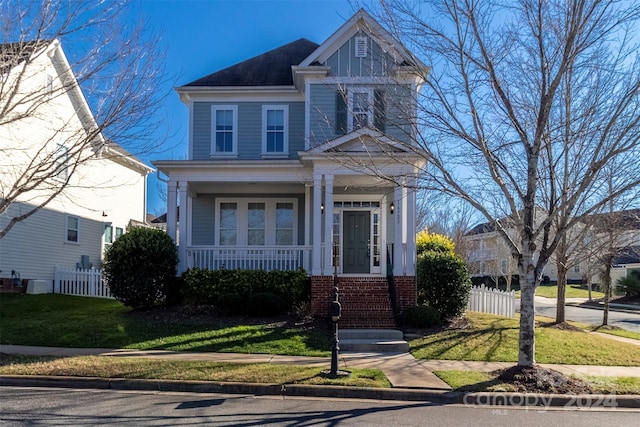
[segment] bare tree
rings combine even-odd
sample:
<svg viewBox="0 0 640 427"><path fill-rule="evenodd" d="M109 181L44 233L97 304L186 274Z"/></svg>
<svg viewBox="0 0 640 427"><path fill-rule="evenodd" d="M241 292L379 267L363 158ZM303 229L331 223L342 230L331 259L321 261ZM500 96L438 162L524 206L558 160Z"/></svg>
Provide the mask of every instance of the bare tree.
<svg viewBox="0 0 640 427"><path fill-rule="evenodd" d="M145 31L141 23L129 22L130 6L127 1L55 0L0 0L0 128L4 141L0 142L0 215L6 215L0 230L0 238L4 237L14 225L39 211L54 199L65 195L65 190L78 181L72 178L84 164L98 157L128 157L148 152L162 142L163 135L157 136L157 131L164 126L153 117L169 91L162 92L164 55L158 45L158 36ZM58 101L66 97L71 98L76 113L69 114L57 109ZM16 213L8 209L20 201L27 201L29 207ZM60 42L66 46L67 56L58 47ZM21 140L12 138L17 134L30 136ZM105 178L104 186L111 185Z"/></svg>
<svg viewBox="0 0 640 427"><path fill-rule="evenodd" d="M631 31L637 28L640 8L632 2L588 0L549 1L521 0L517 3L482 0L439 0L413 4L401 0L382 1L377 14L380 20L430 68L417 103L419 110L415 119L417 139L411 144L428 161L428 167L420 171L419 181L423 188L440 191L469 203L497 227L517 261L522 291L518 364L526 367L535 364L534 294L543 270L565 234L583 216L596 212L636 188L640 182L640 170L634 165L640 150L640 62L637 57L638 40ZM513 237L497 219L510 216L517 238ZM615 166L616 176L609 190L605 167Z"/></svg>

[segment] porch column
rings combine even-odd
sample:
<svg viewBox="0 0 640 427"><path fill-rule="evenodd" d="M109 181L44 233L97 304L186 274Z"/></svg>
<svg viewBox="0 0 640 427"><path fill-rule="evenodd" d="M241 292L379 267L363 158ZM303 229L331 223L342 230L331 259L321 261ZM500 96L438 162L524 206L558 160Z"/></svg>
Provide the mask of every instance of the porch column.
<svg viewBox="0 0 640 427"><path fill-rule="evenodd" d="M187 247L189 238L187 230L188 217L187 219L188 212L187 207L188 205L187 182L180 182L178 186L178 195L180 203L179 206L179 220L178 224L179 228L178 238L179 246L179 258L178 273L182 273L188 268L187 261Z"/></svg>
<svg viewBox="0 0 640 427"><path fill-rule="evenodd" d="M334 179L333 175L324 175L325 184L325 196L324 201L325 205L324 222L325 225L324 230L324 243L325 247L324 256L324 268L323 275L328 276L333 274L332 263L332 253L333 221L333 217L332 213L333 207L333 183Z"/></svg>
<svg viewBox="0 0 640 427"><path fill-rule="evenodd" d="M303 243L305 247L308 247L310 243L310 233L311 211L311 207L310 190L311 184L305 182L304 211L305 211L304 216L305 220L304 229L304 241ZM310 265L308 264L310 261L305 248L304 255L303 264L303 268L308 272L310 272Z"/></svg>
<svg viewBox="0 0 640 427"><path fill-rule="evenodd" d="M394 259L393 272L394 276L399 276L403 275L404 268L403 245L403 220L404 214L402 194L402 187L398 184L394 189L393 203L395 207L394 218Z"/></svg>
<svg viewBox="0 0 640 427"><path fill-rule="evenodd" d="M177 237L176 233L177 229L177 220L176 216L177 210L177 182L170 179L167 185L167 200L166 223L166 229L167 233L173 241L173 242L177 244Z"/></svg>
<svg viewBox="0 0 640 427"><path fill-rule="evenodd" d="M407 223L406 243L407 251L407 259L406 274L409 276L415 276L416 272L416 249L415 251L416 243L416 193L416 182L415 178L410 178L407 182L407 186L406 190L407 194L406 201L407 199L407 209L406 213Z"/></svg>
<svg viewBox="0 0 640 427"><path fill-rule="evenodd" d="M313 238L312 261L312 276L319 276L322 274L321 263L321 218L322 220L321 207L322 175L318 174L313 174L313 215L312 219L313 223Z"/></svg>

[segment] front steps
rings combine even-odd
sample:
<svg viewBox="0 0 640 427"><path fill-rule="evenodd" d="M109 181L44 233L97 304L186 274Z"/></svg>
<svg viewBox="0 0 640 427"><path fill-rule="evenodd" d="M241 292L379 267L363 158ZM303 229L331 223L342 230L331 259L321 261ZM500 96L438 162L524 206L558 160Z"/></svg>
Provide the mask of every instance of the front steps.
<svg viewBox="0 0 640 427"><path fill-rule="evenodd" d="M391 329L339 329L339 346L341 352L378 353L405 353L409 351L409 344L404 340L402 331Z"/></svg>

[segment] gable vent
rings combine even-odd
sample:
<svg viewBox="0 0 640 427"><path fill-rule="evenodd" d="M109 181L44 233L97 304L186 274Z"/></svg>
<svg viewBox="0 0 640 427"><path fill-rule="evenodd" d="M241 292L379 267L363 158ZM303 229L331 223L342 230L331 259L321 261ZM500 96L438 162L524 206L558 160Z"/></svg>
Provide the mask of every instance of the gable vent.
<svg viewBox="0 0 640 427"><path fill-rule="evenodd" d="M367 37L356 37L355 40L355 57L367 57Z"/></svg>

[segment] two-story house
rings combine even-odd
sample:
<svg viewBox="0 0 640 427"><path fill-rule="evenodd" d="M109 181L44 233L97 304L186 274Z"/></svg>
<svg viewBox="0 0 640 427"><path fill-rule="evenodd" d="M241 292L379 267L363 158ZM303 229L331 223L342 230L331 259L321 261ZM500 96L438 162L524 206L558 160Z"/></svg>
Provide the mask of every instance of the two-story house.
<svg viewBox="0 0 640 427"><path fill-rule="evenodd" d="M1 68L0 125L0 230L6 230L14 219L34 213L13 225L0 241L0 278L9 283L18 278L23 282L31 279L45 282L47 290L52 291L55 267L100 267L105 247L110 244L132 224L144 223L146 212L146 177L153 170L115 143L107 140L97 129L97 124L58 40L44 40L36 42L24 42L0 45Z"/></svg>
<svg viewBox="0 0 640 427"><path fill-rule="evenodd" d="M305 269L311 276L313 314L325 315L333 294L334 272L338 275L344 322L353 326L393 326L393 309L391 301L395 301L395 313L416 303L415 272L415 178L422 161L413 148L415 101L426 68L367 13L361 9L321 45L300 39L177 88L180 98L189 108L189 160L166 160L152 162L168 179L167 232L178 241L181 268ZM180 217L178 232L177 209Z"/></svg>

